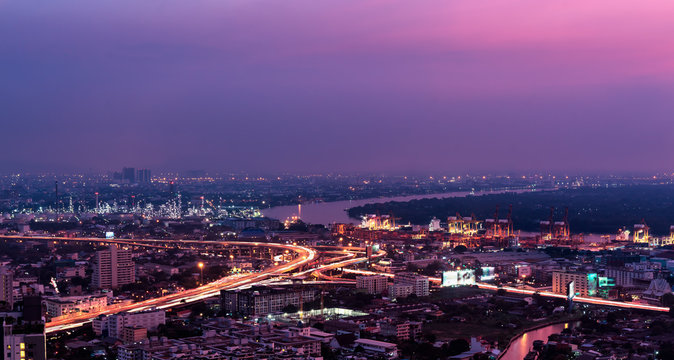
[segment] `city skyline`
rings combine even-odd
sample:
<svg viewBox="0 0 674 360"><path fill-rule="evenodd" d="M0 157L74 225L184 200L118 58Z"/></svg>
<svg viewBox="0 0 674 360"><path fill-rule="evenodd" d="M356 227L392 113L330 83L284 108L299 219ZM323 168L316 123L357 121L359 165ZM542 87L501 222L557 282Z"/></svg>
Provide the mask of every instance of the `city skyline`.
<svg viewBox="0 0 674 360"><path fill-rule="evenodd" d="M5 136L1 144L0 171L106 171L129 165L160 170L200 169L225 172L376 172L399 173L536 171L569 172L671 172L674 161L665 156L674 149L667 136L674 131L674 122L669 121L674 96L671 42L673 4L651 3L635 7L627 1L543 3L532 1L506 3L449 1L442 4L368 1L348 5L340 3L201 2L194 4L156 2L113 4L74 1L56 4L0 3L0 112Z"/></svg>
<svg viewBox="0 0 674 360"><path fill-rule="evenodd" d="M436 360L674 360L674 199L674 120L673 2L509 0L384 1L290 0L0 1L0 327L0 360L92 359Z"/></svg>

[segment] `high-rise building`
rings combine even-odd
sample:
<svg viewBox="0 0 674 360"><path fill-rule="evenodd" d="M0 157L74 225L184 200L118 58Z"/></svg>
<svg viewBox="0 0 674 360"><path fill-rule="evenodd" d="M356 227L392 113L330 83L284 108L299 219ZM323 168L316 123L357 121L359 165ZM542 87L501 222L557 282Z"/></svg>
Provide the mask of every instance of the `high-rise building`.
<svg viewBox="0 0 674 360"><path fill-rule="evenodd" d="M101 289L114 289L122 285L135 282L135 265L132 259L132 251L119 249L113 245L107 250L97 251L95 257L92 284L94 288Z"/></svg>
<svg viewBox="0 0 674 360"><path fill-rule="evenodd" d="M15 360L42 360L47 359L45 330L44 323L41 318L37 321L33 321L26 317L24 313L16 312L2 314L6 317L0 319L0 327L2 330L2 336L0 336L0 346L1 354L0 359Z"/></svg>
<svg viewBox="0 0 674 360"><path fill-rule="evenodd" d="M43 360L47 358L46 353L46 339L44 331L44 324L27 324L14 325L5 323L3 326L2 348L3 352L3 359L8 360Z"/></svg>
<svg viewBox="0 0 674 360"><path fill-rule="evenodd" d="M138 169L136 173L136 182L142 184L146 184L151 182L151 171L148 169Z"/></svg>
<svg viewBox="0 0 674 360"><path fill-rule="evenodd" d="M372 276L357 276L356 281L357 279L356 289L365 289L368 294L379 294L383 292L387 289L388 281L387 276L377 275Z"/></svg>
<svg viewBox="0 0 674 360"><path fill-rule="evenodd" d="M13 272L6 268L0 268L0 301L5 301L9 309L13 308L14 301L13 290Z"/></svg>
<svg viewBox="0 0 674 360"><path fill-rule="evenodd" d="M127 181L130 183L135 183L136 181L136 175L135 168L128 168L124 167L122 171L122 180Z"/></svg>

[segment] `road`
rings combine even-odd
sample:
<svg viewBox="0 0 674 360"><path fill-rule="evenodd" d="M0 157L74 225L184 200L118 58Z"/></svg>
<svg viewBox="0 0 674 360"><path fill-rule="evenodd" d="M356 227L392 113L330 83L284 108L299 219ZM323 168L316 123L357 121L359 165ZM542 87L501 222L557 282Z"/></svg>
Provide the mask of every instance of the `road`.
<svg viewBox="0 0 674 360"><path fill-rule="evenodd" d="M144 246L156 248L167 248L166 243L181 244L219 245L226 246L232 245L275 248L294 252L298 254L296 258L288 263L266 269L260 272L242 275L235 275L223 278L200 287L161 297L133 303L110 306L104 310L90 313L80 313L61 318L46 324L46 332L50 333L80 326L101 315L107 315L126 311L130 312L141 311L152 308L167 308L178 305L197 301L210 297L218 295L221 290L233 289L244 286L248 286L263 282L281 274L296 270L314 261L318 252L313 248L294 245L258 242L184 240L124 239L78 238L37 237L0 236L5 238L24 240L71 241L108 243L135 246ZM306 270L296 274L292 277L300 277L316 273L319 277L329 281L352 282L347 280L325 275L323 271L341 268L343 272L370 275L384 275L392 278L393 274L361 270L350 269L346 267L368 260L366 257L356 257L360 248L343 248L344 255L321 260L318 267ZM666 312L669 308L643 304L622 302L586 297L575 297L574 302L617 307ZM529 290L506 286L499 286L482 283L475 283L479 288L496 291L502 289L508 292L530 295L537 293L542 296L560 298L567 298L563 295L545 291ZM436 277L428 277L431 282L439 284L442 280ZM375 257L383 256L386 252L380 251Z"/></svg>
<svg viewBox="0 0 674 360"><path fill-rule="evenodd" d="M105 310L88 313L79 313L64 317L46 324L45 329L47 333L78 327L101 315L107 315L126 311L131 312L140 311L152 308L166 308L207 298L218 295L221 290L230 289L246 285L251 285L279 274L293 271L314 260L317 254L315 250L302 246L272 243L232 241L187 241L183 243L192 243L265 247L292 251L298 254L295 259L287 263L269 268L257 273L226 277L199 287L161 297L128 304L108 306ZM145 246L158 247L168 241L151 239L117 240L94 238L22 237L2 236L0 238L27 240L70 241L109 243L116 243L137 246Z"/></svg>
<svg viewBox="0 0 674 360"><path fill-rule="evenodd" d="M600 298L575 296L574 302L625 308L645 310L665 312L669 312L669 308L638 303L625 302L606 300ZM476 283L475 285L482 289L497 291L497 290L502 289L508 292L528 295L539 294L542 296L566 299L566 295L545 291L531 290L505 286L499 286L483 283ZM351 269L343 269L344 272L366 275L381 275L393 278L394 274L379 272ZM436 283L441 283L441 279L436 277L429 277L429 281Z"/></svg>
<svg viewBox="0 0 674 360"><path fill-rule="evenodd" d="M573 302L584 303L607 306L635 309L656 311L665 312L669 312L670 308L638 303L625 302L606 300L599 298L575 296ZM503 289L508 292L530 295L538 293L542 296L559 298L563 299L567 299L566 295L545 291L528 290L505 286L499 286L481 283L475 283L480 288L490 290L494 290Z"/></svg>

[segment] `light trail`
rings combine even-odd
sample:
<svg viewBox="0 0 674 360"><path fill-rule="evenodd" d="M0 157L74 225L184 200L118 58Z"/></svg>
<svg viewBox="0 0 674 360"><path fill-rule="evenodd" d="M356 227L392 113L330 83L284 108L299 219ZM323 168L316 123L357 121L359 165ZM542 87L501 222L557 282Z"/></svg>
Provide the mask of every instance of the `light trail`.
<svg viewBox="0 0 674 360"><path fill-rule="evenodd" d="M310 273L316 273L319 278L321 278L332 281L344 281L354 283L356 280L343 279L327 275L322 272L338 268L342 268L342 272L346 266L348 266L363 262L368 260L368 257L360 257L341 261L325 265L319 267L314 269L310 269ZM381 249L378 253L373 255L372 258L381 257L385 256L386 252ZM347 248L342 251L347 251Z"/></svg>
<svg viewBox="0 0 674 360"><path fill-rule="evenodd" d="M380 275L389 277L394 278L395 274L383 272L377 272L364 270L352 269L346 269L346 268L341 270L344 272L365 275ZM430 282L439 283L443 282L441 278L433 277L426 277L428 278Z"/></svg>
<svg viewBox="0 0 674 360"><path fill-rule="evenodd" d="M231 276L223 278L196 288L161 297L128 304L112 305L103 310L87 313L79 313L63 317L45 324L46 334L62 330L78 327L89 322L100 315L108 315L123 312L135 312L153 308L166 308L178 305L197 301L217 295L220 291L253 284L267 279L276 274L290 272L314 260L317 254L315 250L301 246L274 243L231 241L210 241L186 240L176 242L181 244L190 243L198 244L251 246L256 247L266 247L291 251L298 254L297 258L285 264L268 268L261 272L245 275ZM135 246L145 246L159 242L173 242L171 241L150 239L136 240L115 240L96 238L31 237L8 236L0 236L0 238L27 240L66 241L109 243L120 243Z"/></svg>
<svg viewBox="0 0 674 360"><path fill-rule="evenodd" d="M646 310L665 312L669 312L671 310L667 307L663 307L644 304L624 302L606 300L598 298L584 297L576 296L573 300L574 302L585 303L608 306ZM532 295L537 293L543 296L567 299L566 295L554 293L547 291L540 291L514 288L506 286L500 287L495 285L480 283L476 283L477 286L484 289L493 290L503 289L508 292Z"/></svg>
<svg viewBox="0 0 674 360"><path fill-rule="evenodd" d="M667 307L663 307L644 304L624 302L614 301L597 298L575 296L573 301L581 303L585 303L598 305L646 310L665 312L669 312L671 310ZM492 290L496 291L502 289L508 292L528 295L539 294L546 297L551 297L563 299L567 299L566 295L545 291L522 289L506 286L500 286L482 283L476 283L475 285L481 289ZM343 272L360 274L365 275L381 275L389 277L394 277L394 274L353 269L342 269ZM441 283L442 279L435 277L428 277L430 282Z"/></svg>

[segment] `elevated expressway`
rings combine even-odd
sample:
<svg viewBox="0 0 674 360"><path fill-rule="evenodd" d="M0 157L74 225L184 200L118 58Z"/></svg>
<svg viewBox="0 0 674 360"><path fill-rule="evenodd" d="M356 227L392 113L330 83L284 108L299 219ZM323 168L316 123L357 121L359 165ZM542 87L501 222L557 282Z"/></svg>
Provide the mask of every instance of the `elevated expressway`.
<svg viewBox="0 0 674 360"><path fill-rule="evenodd" d="M667 307L655 306L646 304L616 301L606 300L599 298L577 296L573 298L574 302L591 304L624 308L664 312L668 312L671 310ZM476 283L477 288L496 291L501 289L507 292L528 295L538 294L542 296L564 299L568 299L566 295L554 293L549 291L543 291L524 289L508 286L499 286L483 283ZM346 273L352 273L364 275L381 275L393 278L394 274L353 269L343 269L342 271ZM429 277L429 281L438 284L442 283L442 279L435 277Z"/></svg>
<svg viewBox="0 0 674 360"><path fill-rule="evenodd" d="M220 291L257 283L278 275L296 270L313 261L318 254L315 250L302 246L284 244L259 242L225 241L202 241L192 240L176 241L168 240L136 239L132 240L122 239L80 238L38 237L0 236L0 239L14 239L18 241L28 241L81 242L92 242L104 244L120 244L125 245L158 248L171 248L164 244L170 243L229 246L265 248L293 252L297 255L289 262L268 268L256 273L229 276L196 288L156 298L128 304L112 305L103 310L87 313L79 313L59 318L46 324L46 332L50 333L80 326L99 316L123 312L132 312L145 310L151 308L166 308L182 304L201 300L213 296L218 295Z"/></svg>

